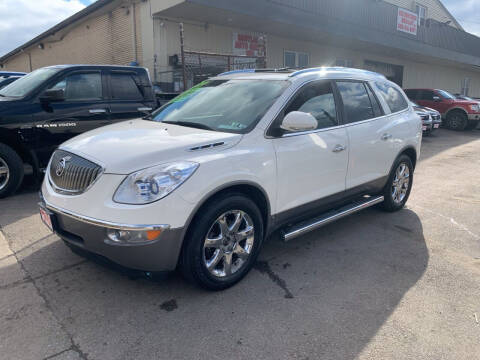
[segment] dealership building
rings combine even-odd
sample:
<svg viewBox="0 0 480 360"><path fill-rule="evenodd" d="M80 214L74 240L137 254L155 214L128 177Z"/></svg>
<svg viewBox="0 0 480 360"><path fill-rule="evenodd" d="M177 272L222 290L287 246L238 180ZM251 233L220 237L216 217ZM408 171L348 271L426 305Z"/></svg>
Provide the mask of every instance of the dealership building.
<svg viewBox="0 0 480 360"><path fill-rule="evenodd" d="M2 70L31 71L44 66L70 63L135 64L149 68L152 79L166 92L177 92L185 86L191 86L209 76L228 70L258 67L278 68L287 67L347 66L372 70L383 74L405 88L418 87L439 88L480 98L480 38L465 31L458 22L439 0L196 0L99 0L88 7L0 58Z"/></svg>

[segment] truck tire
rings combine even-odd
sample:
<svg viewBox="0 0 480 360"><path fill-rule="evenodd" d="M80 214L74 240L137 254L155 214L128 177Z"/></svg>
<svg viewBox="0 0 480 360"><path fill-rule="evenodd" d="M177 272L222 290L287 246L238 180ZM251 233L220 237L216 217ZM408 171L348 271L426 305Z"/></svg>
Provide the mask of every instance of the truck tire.
<svg viewBox="0 0 480 360"><path fill-rule="evenodd" d="M206 209L201 210L191 225L185 241L180 260L180 268L185 278L208 290L218 291L232 286L242 279L253 267L263 242L264 226L261 213L255 202L240 193L227 193L209 203Z"/></svg>
<svg viewBox="0 0 480 360"><path fill-rule="evenodd" d="M409 197L413 182L413 174L414 170L411 158L404 154L397 158L393 166L386 185L383 192L384 200L380 207L385 211L390 212L395 212L402 209L405 205Z"/></svg>
<svg viewBox="0 0 480 360"><path fill-rule="evenodd" d="M480 122L479 120L471 120L473 121L468 121L468 123L466 127L466 130L473 130L477 128Z"/></svg>
<svg viewBox="0 0 480 360"><path fill-rule="evenodd" d="M19 155L10 147L4 144L0 144L0 198L6 197L14 193L18 189L21 184L23 180L24 175L24 171L23 162Z"/></svg>
<svg viewBox="0 0 480 360"><path fill-rule="evenodd" d="M467 127L468 121L468 117L463 111L459 110L453 110L447 114L446 122L445 126L449 129L457 131L463 131Z"/></svg>

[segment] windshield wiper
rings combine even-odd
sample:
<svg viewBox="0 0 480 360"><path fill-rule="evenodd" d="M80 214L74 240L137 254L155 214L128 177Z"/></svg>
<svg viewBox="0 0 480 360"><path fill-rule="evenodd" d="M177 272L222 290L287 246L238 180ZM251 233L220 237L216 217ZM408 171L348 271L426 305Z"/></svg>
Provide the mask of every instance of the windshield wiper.
<svg viewBox="0 0 480 360"><path fill-rule="evenodd" d="M207 130L215 131L215 130L207 125L199 123L184 121L162 121L162 123L177 125L181 126L197 128Z"/></svg>

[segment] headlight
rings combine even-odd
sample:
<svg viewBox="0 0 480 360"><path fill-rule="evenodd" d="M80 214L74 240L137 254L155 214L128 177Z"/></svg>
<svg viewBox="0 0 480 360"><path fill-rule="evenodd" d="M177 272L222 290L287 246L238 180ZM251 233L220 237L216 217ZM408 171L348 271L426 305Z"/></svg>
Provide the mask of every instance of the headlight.
<svg viewBox="0 0 480 360"><path fill-rule="evenodd" d="M190 177L198 167L198 163L183 161L181 162L170 163L156 166L133 173L128 176L117 189L113 199L116 203L130 204L137 205L151 203L159 200L166 196L173 191Z"/></svg>
<svg viewBox="0 0 480 360"><path fill-rule="evenodd" d="M470 109L475 112L479 112L480 110L480 106L478 105L470 105Z"/></svg>

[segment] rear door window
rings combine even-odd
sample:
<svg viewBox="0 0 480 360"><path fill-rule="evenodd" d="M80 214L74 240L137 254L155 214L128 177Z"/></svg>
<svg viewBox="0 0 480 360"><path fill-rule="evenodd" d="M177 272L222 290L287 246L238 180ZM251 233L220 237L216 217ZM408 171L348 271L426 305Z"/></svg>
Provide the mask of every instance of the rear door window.
<svg viewBox="0 0 480 360"><path fill-rule="evenodd" d="M410 100L415 101L417 98L419 92L418 90L408 89L409 90L405 90L406 95L407 95Z"/></svg>
<svg viewBox="0 0 480 360"><path fill-rule="evenodd" d="M429 101L433 101L434 99L435 94L434 93L432 90L421 90L419 95L418 98L420 100Z"/></svg>
<svg viewBox="0 0 480 360"><path fill-rule="evenodd" d="M134 78L134 74L124 73L111 73L111 91L112 99L117 100L139 100L143 99L143 95L140 90Z"/></svg>
<svg viewBox="0 0 480 360"><path fill-rule="evenodd" d="M337 81L337 87L343 101L344 115L344 119L345 123L353 123L374 118L375 114L366 86L363 82L349 81Z"/></svg>

